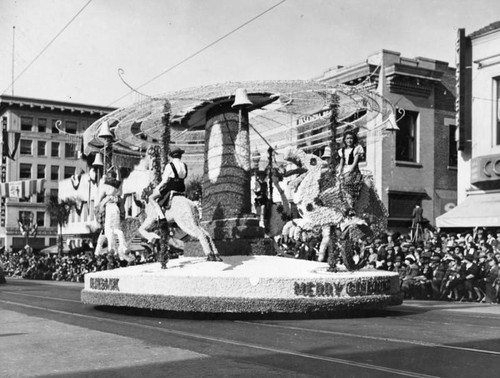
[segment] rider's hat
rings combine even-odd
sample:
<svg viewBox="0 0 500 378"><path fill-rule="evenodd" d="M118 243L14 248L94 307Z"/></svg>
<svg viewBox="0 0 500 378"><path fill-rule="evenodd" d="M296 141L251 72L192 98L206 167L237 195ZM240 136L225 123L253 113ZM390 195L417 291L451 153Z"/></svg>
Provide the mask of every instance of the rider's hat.
<svg viewBox="0 0 500 378"><path fill-rule="evenodd" d="M170 151L169 156L174 157L181 157L182 155L185 151L177 147Z"/></svg>

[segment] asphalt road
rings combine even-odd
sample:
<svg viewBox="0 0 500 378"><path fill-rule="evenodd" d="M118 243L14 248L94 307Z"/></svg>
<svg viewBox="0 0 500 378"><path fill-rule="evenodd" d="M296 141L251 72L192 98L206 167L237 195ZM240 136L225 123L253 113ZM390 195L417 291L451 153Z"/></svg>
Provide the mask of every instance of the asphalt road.
<svg viewBox="0 0 500 378"><path fill-rule="evenodd" d="M212 377L236 376L257 377L307 377L314 376L337 377L495 377L500 373L500 305L419 301L412 301L380 311L358 312L327 318L252 317L208 316L94 307L80 303L82 284L8 279L8 283L0 286L0 377Z"/></svg>

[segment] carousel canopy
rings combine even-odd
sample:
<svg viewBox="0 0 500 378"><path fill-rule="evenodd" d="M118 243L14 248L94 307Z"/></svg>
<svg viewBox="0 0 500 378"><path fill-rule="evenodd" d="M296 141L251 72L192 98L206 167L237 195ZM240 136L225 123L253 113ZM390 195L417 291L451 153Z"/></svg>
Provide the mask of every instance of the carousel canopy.
<svg viewBox="0 0 500 378"><path fill-rule="evenodd" d="M182 147L189 154L199 155L203 153L204 129L207 113L219 107L229 106L234 102L236 89L245 88L253 105L248 109L251 127L250 137L253 150L266 146L272 146L276 151L288 147L292 142L293 131L305 124L310 123L322 133L327 133L330 120L329 114L332 94L336 94L338 101L338 119L341 127L351 126L358 129L361 133L383 128L395 113L390 103L374 91L372 83L365 83L355 86L336 85L332 86L314 81L260 81L258 82L233 82L192 88L169 93L151 98L145 98L131 106L119 109L103 117L91 125L83 135L85 155L103 149L104 142L98 135L104 122L107 122L114 135L114 150L118 153L128 151L145 151L150 145L159 144L163 127L162 118L169 113L171 143Z"/></svg>

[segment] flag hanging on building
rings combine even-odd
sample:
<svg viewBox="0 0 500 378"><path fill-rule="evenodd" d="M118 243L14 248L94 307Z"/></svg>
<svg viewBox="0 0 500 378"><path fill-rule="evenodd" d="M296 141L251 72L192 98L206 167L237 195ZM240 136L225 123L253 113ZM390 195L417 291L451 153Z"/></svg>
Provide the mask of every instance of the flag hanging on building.
<svg viewBox="0 0 500 378"><path fill-rule="evenodd" d="M28 198L32 195L43 191L45 187L45 179L38 179L34 180L30 180L16 181L4 183L0 183L0 197L9 198Z"/></svg>
<svg viewBox="0 0 500 378"><path fill-rule="evenodd" d="M17 132L9 132L5 130L2 133L2 155L14 160L19 144L21 136L21 133Z"/></svg>

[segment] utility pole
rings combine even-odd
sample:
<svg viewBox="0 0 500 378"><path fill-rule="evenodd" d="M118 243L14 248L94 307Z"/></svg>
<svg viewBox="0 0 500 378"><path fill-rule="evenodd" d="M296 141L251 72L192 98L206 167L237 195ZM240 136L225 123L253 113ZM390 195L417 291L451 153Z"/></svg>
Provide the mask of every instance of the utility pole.
<svg viewBox="0 0 500 378"><path fill-rule="evenodd" d="M14 96L14 73L15 67L14 69L15 57L15 26L13 26L13 30L12 49L12 73L11 82L12 92L12 96Z"/></svg>

